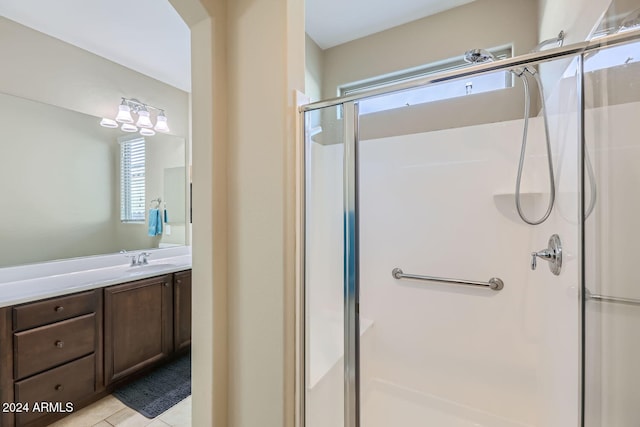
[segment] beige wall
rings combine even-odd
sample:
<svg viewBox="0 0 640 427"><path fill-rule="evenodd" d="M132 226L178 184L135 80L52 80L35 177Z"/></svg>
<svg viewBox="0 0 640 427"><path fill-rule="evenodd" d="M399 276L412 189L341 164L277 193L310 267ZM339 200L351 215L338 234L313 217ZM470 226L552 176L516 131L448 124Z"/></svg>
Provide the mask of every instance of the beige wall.
<svg viewBox="0 0 640 427"><path fill-rule="evenodd" d="M228 3L228 88L229 240L228 312L229 332L229 425L239 427L292 425L293 362L292 343L294 265L293 242L295 230L294 213L295 130L296 110L294 90L304 88L304 27L303 2L299 0L237 0Z"/></svg>
<svg viewBox="0 0 640 427"><path fill-rule="evenodd" d="M455 57L462 57L463 53L472 48L488 48L513 44L515 55L526 53L537 44L537 3L531 0L477 0L471 3L431 16L325 50L323 81L323 98L331 98L338 95L337 88L342 85Z"/></svg>
<svg viewBox="0 0 640 427"><path fill-rule="evenodd" d="M305 91L311 102L314 102L322 99L322 92L323 78L322 78L324 58L324 52L315 42L312 38L305 34Z"/></svg>
<svg viewBox="0 0 640 427"><path fill-rule="evenodd" d="M193 2L173 2L177 9L190 24L193 44L193 122L194 236L193 240L194 302L194 332L193 360L195 372L193 390L194 425L221 426L293 426L294 385L293 306L295 216L294 212L296 115L293 91L304 87L304 13L302 0L245 0L239 1L211 0L203 2L209 16L199 12Z"/></svg>

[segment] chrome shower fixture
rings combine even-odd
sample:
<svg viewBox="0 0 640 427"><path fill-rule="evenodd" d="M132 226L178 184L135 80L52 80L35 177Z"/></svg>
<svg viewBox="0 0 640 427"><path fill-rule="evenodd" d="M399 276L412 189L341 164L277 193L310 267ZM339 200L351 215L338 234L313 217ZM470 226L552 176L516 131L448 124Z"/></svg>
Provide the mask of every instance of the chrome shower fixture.
<svg viewBox="0 0 640 427"><path fill-rule="evenodd" d="M521 79L523 83L525 97L524 118L523 132L521 150L516 181L515 196L515 201L517 213L524 222L530 225L537 225L543 223L549 216L553 208L555 201L555 181L546 107L542 82L536 69L528 66L510 69L510 72ZM528 136L529 115L531 103L531 99L528 80L527 73L536 81L542 106L547 156L547 160L549 183L549 200L546 212L538 219L530 219L524 213L521 204L520 188L525 160L526 147ZM471 49L464 53L464 60L469 63L478 64L495 61L497 58L490 52L484 49ZM554 43L558 43L561 47L565 35L564 31L560 31L557 38L546 40L539 44L534 50L534 52L549 44ZM469 87L470 83L467 83L467 94L470 93Z"/></svg>
<svg viewBox="0 0 640 427"><path fill-rule="evenodd" d="M464 58L465 62L476 64L495 61L496 57L490 52L484 49L471 49L464 53Z"/></svg>
<svg viewBox="0 0 640 427"><path fill-rule="evenodd" d="M548 262L550 271L555 275L559 275L562 268L562 246L560 238L557 234L553 234L549 239L548 243L548 247L540 251L532 252L531 255L531 269L536 271L537 263L537 257Z"/></svg>
<svg viewBox="0 0 640 427"><path fill-rule="evenodd" d="M555 48L556 47L560 47L563 46L564 41L566 34L562 29L557 36L553 38L548 39L541 42L533 48L530 52L531 53L539 52L540 51L545 47L552 44L556 44Z"/></svg>

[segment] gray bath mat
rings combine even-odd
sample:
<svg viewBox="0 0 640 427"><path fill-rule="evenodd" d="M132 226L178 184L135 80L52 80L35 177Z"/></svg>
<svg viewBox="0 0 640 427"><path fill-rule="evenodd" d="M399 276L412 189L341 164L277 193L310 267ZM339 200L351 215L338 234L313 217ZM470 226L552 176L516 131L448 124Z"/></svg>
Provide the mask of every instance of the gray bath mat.
<svg viewBox="0 0 640 427"><path fill-rule="evenodd" d="M153 371L144 377L114 391L113 395L125 404L148 418L155 418L191 394L191 356L187 354Z"/></svg>

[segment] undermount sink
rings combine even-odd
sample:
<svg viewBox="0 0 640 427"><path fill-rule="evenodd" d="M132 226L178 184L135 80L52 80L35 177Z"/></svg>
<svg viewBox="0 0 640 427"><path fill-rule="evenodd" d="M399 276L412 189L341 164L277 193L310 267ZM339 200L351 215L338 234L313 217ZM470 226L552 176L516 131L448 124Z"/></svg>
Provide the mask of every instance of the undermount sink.
<svg viewBox="0 0 640 427"><path fill-rule="evenodd" d="M163 263L161 264L151 264L131 267L126 270L125 271L127 275L136 275L147 274L152 272L164 270L169 269L176 267L176 264Z"/></svg>

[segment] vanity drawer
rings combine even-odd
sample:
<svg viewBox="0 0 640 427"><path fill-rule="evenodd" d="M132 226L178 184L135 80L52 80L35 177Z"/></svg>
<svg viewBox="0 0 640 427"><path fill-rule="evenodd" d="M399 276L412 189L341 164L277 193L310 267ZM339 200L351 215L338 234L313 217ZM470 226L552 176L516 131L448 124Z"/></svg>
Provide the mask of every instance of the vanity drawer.
<svg viewBox="0 0 640 427"><path fill-rule="evenodd" d="M14 333L14 379L20 379L85 355L94 352L96 342L95 337L96 330L95 313L21 332Z"/></svg>
<svg viewBox="0 0 640 427"><path fill-rule="evenodd" d="M95 311L97 299L96 290L82 293L50 299L33 303L26 304L19 306L13 308L13 322L14 330L19 331L67 319L81 315L90 313Z"/></svg>
<svg viewBox="0 0 640 427"><path fill-rule="evenodd" d="M71 409L66 407L67 402L74 402L93 393L95 389L95 358L93 354L75 361L15 383L15 402L28 403L29 412L17 413L18 425L22 425L48 413L52 411L56 412L67 411ZM59 403L58 407L49 408L43 412L34 412L34 402Z"/></svg>

